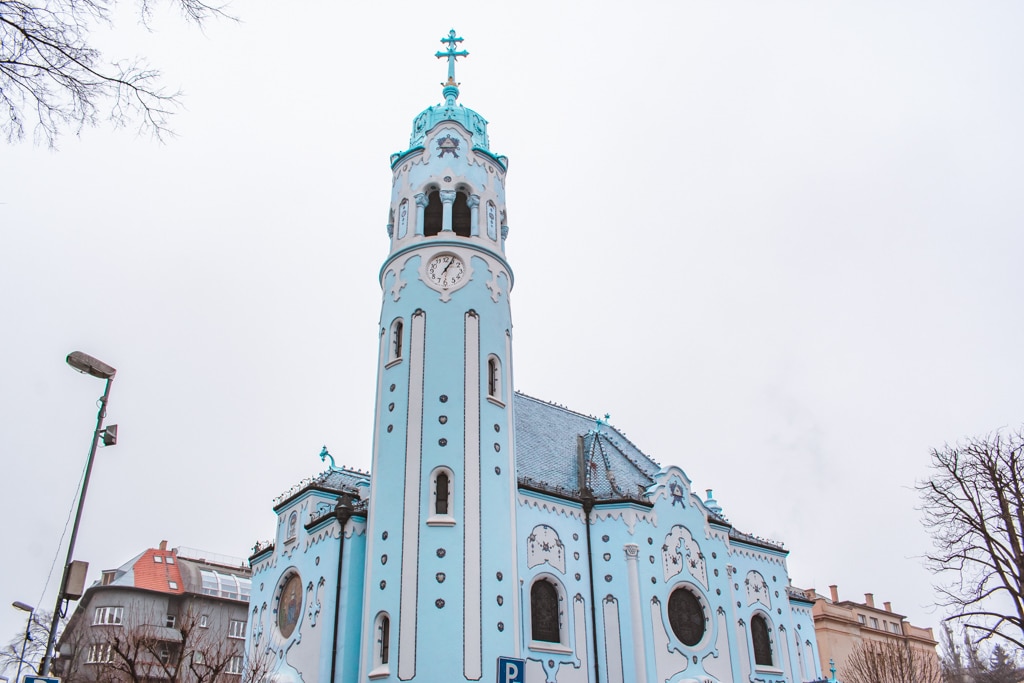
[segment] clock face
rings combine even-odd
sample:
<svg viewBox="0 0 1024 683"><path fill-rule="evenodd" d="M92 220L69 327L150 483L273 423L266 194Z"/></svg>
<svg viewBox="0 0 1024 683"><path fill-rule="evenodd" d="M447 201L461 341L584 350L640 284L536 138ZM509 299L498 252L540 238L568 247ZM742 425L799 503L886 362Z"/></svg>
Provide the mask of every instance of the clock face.
<svg viewBox="0 0 1024 683"><path fill-rule="evenodd" d="M444 289L452 288L462 280L466 272L465 266L461 259L453 254L445 254L437 255L427 263L427 274L432 283Z"/></svg>

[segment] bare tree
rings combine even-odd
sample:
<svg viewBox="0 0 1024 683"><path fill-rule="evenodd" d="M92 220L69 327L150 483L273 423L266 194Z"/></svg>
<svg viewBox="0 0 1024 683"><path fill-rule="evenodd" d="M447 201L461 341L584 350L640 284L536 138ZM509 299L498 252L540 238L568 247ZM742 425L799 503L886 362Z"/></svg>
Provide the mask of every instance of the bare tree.
<svg viewBox="0 0 1024 683"><path fill-rule="evenodd" d="M932 476L917 486L923 501L924 523L932 534L935 550L927 556L932 570L950 579L938 587L943 606L954 609L954 616L976 643L992 637L1024 649L1024 490L1024 429L1009 433L999 432L932 451Z"/></svg>
<svg viewBox="0 0 1024 683"><path fill-rule="evenodd" d="M20 664L23 660L22 673L36 674L43 656L49 632L49 623L52 617L51 613L41 611L32 613L30 622L26 622L27 629L19 629L16 635L0 649L0 674L10 674L12 679ZM61 630L66 622L63 619L60 625ZM24 660L21 659L24 651ZM26 633L28 637L26 642Z"/></svg>
<svg viewBox="0 0 1024 683"><path fill-rule="evenodd" d="M935 655L912 647L905 643L894 641L877 642L867 640L856 646L839 671L839 679L847 683L942 683L942 675L938 659Z"/></svg>
<svg viewBox="0 0 1024 683"><path fill-rule="evenodd" d="M53 147L61 129L71 129L76 133L105 119L120 127L136 120L141 128L160 138L169 133L168 119L178 105L181 92L168 90L160 81L160 73L141 60L104 62L103 54L90 43L90 32L99 25L112 25L112 15L118 0L0 0L0 126L10 142L24 138L27 127L32 128L35 140ZM215 16L224 16L222 8L199 0L168 0L180 8L187 20L199 24ZM154 0L136 0L143 22L150 20Z"/></svg>
<svg viewBox="0 0 1024 683"><path fill-rule="evenodd" d="M195 610L187 609L180 613L173 627L150 623L144 608L125 609L133 618L117 626L103 626L90 629L88 642L84 642L75 660L89 664L77 667L81 675L76 680L64 674L64 680L70 683L83 683L87 681L100 681L104 683L147 683L156 679L171 683L214 683L228 674L241 675L233 680L246 683L263 679L247 679L244 664L244 651L240 641L226 638L224 634L201 626L201 617Z"/></svg>

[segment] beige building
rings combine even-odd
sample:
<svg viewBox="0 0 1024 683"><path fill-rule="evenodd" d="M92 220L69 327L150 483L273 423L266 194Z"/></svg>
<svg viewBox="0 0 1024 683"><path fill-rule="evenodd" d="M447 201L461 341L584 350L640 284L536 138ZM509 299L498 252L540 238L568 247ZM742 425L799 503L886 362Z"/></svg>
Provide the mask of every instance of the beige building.
<svg viewBox="0 0 1024 683"><path fill-rule="evenodd" d="M876 606L873 594L864 594L864 601L840 600L837 585L830 585L830 597L823 596L812 589L805 590L806 596L814 602L812 612L822 669L828 672L830 659L835 662L838 680L843 680L844 665L850 655L859 644L867 641L880 642L894 642L904 644L934 659L937 667L939 659L936 649L937 644L932 629L914 626L905 620L905 616L894 612L890 602L884 602L881 607Z"/></svg>

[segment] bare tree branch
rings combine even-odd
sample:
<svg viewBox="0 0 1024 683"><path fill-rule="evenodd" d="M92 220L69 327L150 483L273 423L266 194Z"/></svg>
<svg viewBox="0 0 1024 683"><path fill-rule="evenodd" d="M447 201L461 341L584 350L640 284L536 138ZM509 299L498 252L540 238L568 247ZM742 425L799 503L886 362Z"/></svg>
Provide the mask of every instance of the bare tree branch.
<svg viewBox="0 0 1024 683"><path fill-rule="evenodd" d="M925 525L931 533L935 550L927 556L931 569L948 581L937 586L943 606L955 609L955 617L976 642L992 638L1004 641L1018 648L1024 648L1024 498L1024 429L1009 433L1000 432L931 451L932 476L918 485Z"/></svg>
<svg viewBox="0 0 1024 683"><path fill-rule="evenodd" d="M181 91L169 91L160 81L160 73L141 60L104 63L102 54L90 44L89 34L98 25L111 25L111 12L118 0L0 0L0 127L9 142L24 139L27 128L31 127L34 140L54 147L59 134L66 128L78 134L85 126L96 126L102 119L121 127L136 122L140 129L161 140L173 134L169 126L170 117L180 105ZM200 26L212 17L228 17L221 6L207 4L199 0L169 0L180 9L186 20ZM148 25L154 8L154 0L137 0L142 21Z"/></svg>

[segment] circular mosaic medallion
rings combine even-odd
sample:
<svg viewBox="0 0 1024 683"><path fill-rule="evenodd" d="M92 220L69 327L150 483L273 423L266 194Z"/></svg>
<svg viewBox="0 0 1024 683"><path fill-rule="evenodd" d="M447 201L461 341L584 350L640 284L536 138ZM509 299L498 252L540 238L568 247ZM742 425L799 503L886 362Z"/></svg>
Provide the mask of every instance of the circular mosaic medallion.
<svg viewBox="0 0 1024 683"><path fill-rule="evenodd" d="M302 613L303 602L302 581L298 573L292 573L287 579L280 590L278 604L277 621L278 629L284 638L291 637Z"/></svg>

